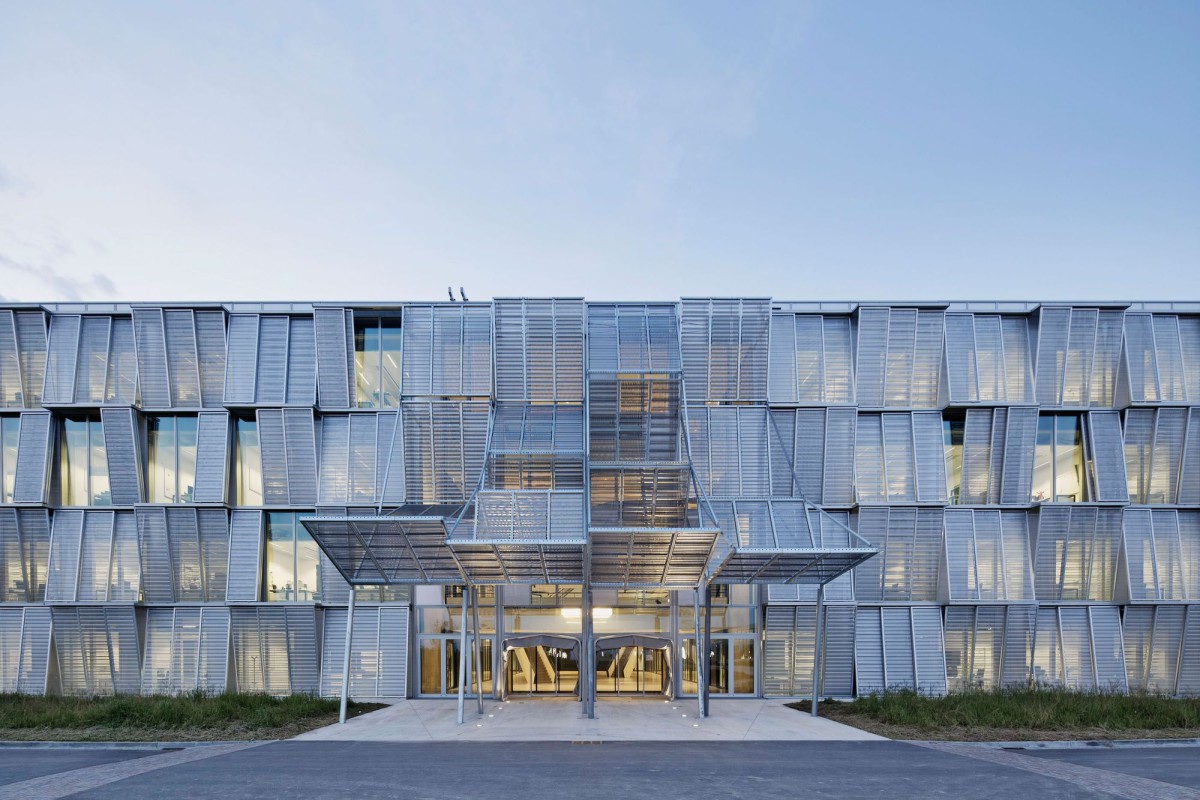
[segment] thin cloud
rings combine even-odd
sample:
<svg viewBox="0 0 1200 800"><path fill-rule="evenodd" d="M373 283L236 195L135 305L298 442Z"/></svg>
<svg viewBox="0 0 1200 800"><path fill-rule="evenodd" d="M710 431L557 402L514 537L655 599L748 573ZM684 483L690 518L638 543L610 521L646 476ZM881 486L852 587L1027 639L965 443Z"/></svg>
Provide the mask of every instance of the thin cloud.
<svg viewBox="0 0 1200 800"><path fill-rule="evenodd" d="M4 254L0 254L0 269L34 277L50 287L52 293L65 300L76 301L102 296L114 296L117 291L116 286L110 277L101 273L95 273L82 279L64 273L46 264L35 265L14 259Z"/></svg>

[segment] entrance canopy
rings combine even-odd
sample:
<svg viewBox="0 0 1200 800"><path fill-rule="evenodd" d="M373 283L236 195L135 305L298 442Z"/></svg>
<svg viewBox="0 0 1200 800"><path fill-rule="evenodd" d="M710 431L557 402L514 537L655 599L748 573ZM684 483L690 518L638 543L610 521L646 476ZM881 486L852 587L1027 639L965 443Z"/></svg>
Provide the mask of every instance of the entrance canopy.
<svg viewBox="0 0 1200 800"><path fill-rule="evenodd" d="M446 542L447 516L306 516L299 519L346 581L353 586L384 584L463 584L465 580L457 558Z"/></svg>
<svg viewBox="0 0 1200 800"><path fill-rule="evenodd" d="M639 634L624 634L599 637L595 639L596 649L613 649L636 646L648 649L664 649L670 651L673 642L669 638Z"/></svg>
<svg viewBox="0 0 1200 800"><path fill-rule="evenodd" d="M561 635L545 634L535 634L522 636L508 637L503 640L503 649L507 651L515 649L533 647L552 647L564 650L575 651L581 646L578 639Z"/></svg>

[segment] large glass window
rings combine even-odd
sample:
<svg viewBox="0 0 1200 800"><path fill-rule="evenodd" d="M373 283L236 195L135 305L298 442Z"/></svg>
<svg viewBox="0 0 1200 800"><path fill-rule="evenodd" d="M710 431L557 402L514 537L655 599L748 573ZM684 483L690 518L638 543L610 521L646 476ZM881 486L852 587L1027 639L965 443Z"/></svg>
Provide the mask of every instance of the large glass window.
<svg viewBox="0 0 1200 800"><path fill-rule="evenodd" d="M960 502L962 468L963 464L963 445L965 424L965 420L943 419L944 456L947 480L948 497L951 504Z"/></svg>
<svg viewBox="0 0 1200 800"><path fill-rule="evenodd" d="M103 430L99 419L87 418L63 419L62 438L60 445L60 479L62 504L66 506L106 506L112 504L109 483L107 460Z"/></svg>
<svg viewBox="0 0 1200 800"><path fill-rule="evenodd" d="M176 417L152 417L148 419L148 463L147 478L149 503L193 503L196 466L197 432L197 418L193 416Z"/></svg>
<svg viewBox="0 0 1200 800"><path fill-rule="evenodd" d="M2 477L2 498L0 502L7 503L13 502L13 497L15 482L20 423L20 418L16 416L5 416L0 419L0 473Z"/></svg>
<svg viewBox="0 0 1200 800"><path fill-rule="evenodd" d="M1037 431L1032 498L1034 502L1084 502L1091 498L1085 452L1084 420L1079 414L1041 415Z"/></svg>
<svg viewBox="0 0 1200 800"><path fill-rule="evenodd" d="M320 600L318 568L319 562L319 548L303 525L297 522L297 515L289 512L273 512L268 514L267 525L265 570L266 574L264 583L267 601L278 602L311 602Z"/></svg>
<svg viewBox="0 0 1200 800"><path fill-rule="evenodd" d="M243 506L261 506L263 501L260 448L256 421L247 419L238 419L236 423L235 472L235 490L237 504Z"/></svg>
<svg viewBox="0 0 1200 800"><path fill-rule="evenodd" d="M400 320L385 318L361 318L355 315L355 350L357 405L363 408L398 407L400 394L401 330Z"/></svg>

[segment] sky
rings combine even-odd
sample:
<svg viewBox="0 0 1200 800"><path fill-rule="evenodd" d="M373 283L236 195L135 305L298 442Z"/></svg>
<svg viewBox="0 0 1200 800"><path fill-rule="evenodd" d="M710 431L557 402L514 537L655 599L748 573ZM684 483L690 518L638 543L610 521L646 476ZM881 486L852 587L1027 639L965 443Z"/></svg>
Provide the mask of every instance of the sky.
<svg viewBox="0 0 1200 800"><path fill-rule="evenodd" d="M682 296L769 296L781 300L1200 300L1200 3L1190 0L892 0L749 2L305 2L0 1L0 299L23 301L439 300L450 283L476 301L505 296L584 296L592 300L673 299Z"/></svg>

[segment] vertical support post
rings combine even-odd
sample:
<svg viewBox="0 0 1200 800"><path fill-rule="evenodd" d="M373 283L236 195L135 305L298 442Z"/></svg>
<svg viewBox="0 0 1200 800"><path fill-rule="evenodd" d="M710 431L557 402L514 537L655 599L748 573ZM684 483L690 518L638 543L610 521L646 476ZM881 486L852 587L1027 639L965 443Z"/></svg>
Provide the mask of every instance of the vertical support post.
<svg viewBox="0 0 1200 800"><path fill-rule="evenodd" d="M705 662L705 684L703 717L709 716L710 708L710 699L711 685L710 680L711 662L709 658L712 645L712 585L705 585L704 623L704 644L706 657Z"/></svg>
<svg viewBox="0 0 1200 800"><path fill-rule="evenodd" d="M349 592L346 632L343 659L342 682L340 698L339 719L339 724L344 724L346 720L350 678L351 648L356 595L355 587L351 585Z"/></svg>
<svg viewBox="0 0 1200 800"><path fill-rule="evenodd" d="M462 593L460 621L460 635L457 706L457 723L461 725L464 721L465 699L465 689L467 678L466 668L468 659L467 638L467 616L470 587L464 585Z"/></svg>
<svg viewBox="0 0 1200 800"><path fill-rule="evenodd" d="M815 718L819 716L818 707L822 686L823 670L823 615L824 583L820 583L817 588L815 608L816 616L815 622L814 661L812 683L811 716Z"/></svg>
<svg viewBox="0 0 1200 800"><path fill-rule="evenodd" d="M585 716L589 719L595 719L595 669L593 664L595 656L593 635L592 600L590 581L586 577L582 590L581 636L583 651L580 655L579 662L580 677L579 681L581 700L583 700Z"/></svg>
<svg viewBox="0 0 1200 800"><path fill-rule="evenodd" d="M704 667L707 656L707 647L702 637L702 624L700 598L701 587L697 586L694 593L694 623L695 665L697 685L698 716L702 719L705 715L705 693L707 681Z"/></svg>
<svg viewBox="0 0 1200 800"><path fill-rule="evenodd" d="M481 632L479 621L478 596L478 589L475 585L470 588L472 613L472 632L474 667L478 711L481 715L484 711L484 705L482 683L482 674L483 670Z"/></svg>

